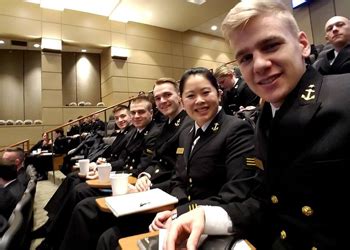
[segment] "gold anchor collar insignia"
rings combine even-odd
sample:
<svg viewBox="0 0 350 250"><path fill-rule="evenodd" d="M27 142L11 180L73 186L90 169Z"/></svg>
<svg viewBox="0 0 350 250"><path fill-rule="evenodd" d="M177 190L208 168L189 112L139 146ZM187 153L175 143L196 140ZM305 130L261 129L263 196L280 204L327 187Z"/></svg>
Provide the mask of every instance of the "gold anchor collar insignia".
<svg viewBox="0 0 350 250"><path fill-rule="evenodd" d="M213 132L215 132L219 130L219 123L215 123L213 127L211 128Z"/></svg>
<svg viewBox="0 0 350 250"><path fill-rule="evenodd" d="M311 84L306 88L308 89L305 89L305 93L301 95L302 96L300 97L306 101L314 100L315 98L315 94L314 96L315 90L315 85Z"/></svg>
<svg viewBox="0 0 350 250"><path fill-rule="evenodd" d="M180 118L173 124L177 127L180 126L181 120L181 118Z"/></svg>
<svg viewBox="0 0 350 250"><path fill-rule="evenodd" d="M147 136L149 132L148 130L144 132L144 136Z"/></svg>

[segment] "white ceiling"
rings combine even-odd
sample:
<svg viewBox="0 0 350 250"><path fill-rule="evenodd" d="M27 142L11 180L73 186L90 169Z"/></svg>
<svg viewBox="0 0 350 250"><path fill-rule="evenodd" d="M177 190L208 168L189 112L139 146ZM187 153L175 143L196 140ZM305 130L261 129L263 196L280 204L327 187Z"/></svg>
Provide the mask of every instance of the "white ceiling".
<svg viewBox="0 0 350 250"><path fill-rule="evenodd" d="M217 36L221 36L220 25L227 12L240 0L206 0L206 2L200 5L187 2L187 0L24 0L28 2L39 4L43 7L49 5L53 5L61 10L68 9L90 13L99 15L108 16L110 20L123 21L131 21L178 31L182 31L193 30ZM209 28L213 25L217 25L218 29L214 32Z"/></svg>

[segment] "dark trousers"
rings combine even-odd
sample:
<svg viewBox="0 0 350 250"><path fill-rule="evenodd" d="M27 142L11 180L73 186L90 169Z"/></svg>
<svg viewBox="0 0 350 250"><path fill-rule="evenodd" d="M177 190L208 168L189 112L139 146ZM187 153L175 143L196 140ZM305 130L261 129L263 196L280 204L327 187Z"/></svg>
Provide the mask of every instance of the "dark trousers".
<svg viewBox="0 0 350 250"><path fill-rule="evenodd" d="M73 211L71 219L60 248L61 250L80 249L89 249L93 250L98 249L115 249L115 244L117 244L119 238L147 232L148 230L148 226L154 218L155 214L141 214L125 216L117 218L111 213L102 212L97 206L95 197L91 198L87 198L77 204ZM97 246L97 241L100 244ZM103 234L101 238L99 237Z"/></svg>

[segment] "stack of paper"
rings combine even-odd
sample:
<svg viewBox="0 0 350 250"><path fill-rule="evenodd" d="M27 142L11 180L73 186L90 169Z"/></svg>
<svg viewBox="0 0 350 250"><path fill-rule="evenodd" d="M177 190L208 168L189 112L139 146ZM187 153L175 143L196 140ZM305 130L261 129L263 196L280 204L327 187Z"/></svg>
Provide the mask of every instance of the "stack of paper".
<svg viewBox="0 0 350 250"><path fill-rule="evenodd" d="M177 203L178 199L175 197L161 190L161 189L156 188L144 192L134 193L118 196L106 197L105 199L107 205L116 217L140 212Z"/></svg>

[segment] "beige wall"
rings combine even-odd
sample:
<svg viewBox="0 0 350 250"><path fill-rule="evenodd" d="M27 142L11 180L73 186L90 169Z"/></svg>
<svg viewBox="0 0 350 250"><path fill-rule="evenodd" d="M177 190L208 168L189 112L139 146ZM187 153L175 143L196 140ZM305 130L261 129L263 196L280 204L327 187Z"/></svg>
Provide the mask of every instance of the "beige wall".
<svg viewBox="0 0 350 250"><path fill-rule="evenodd" d="M326 44L324 26L327 20L331 17L337 15L345 16L350 18L350 1L346 0L319 0L317 1L312 1L310 5L303 6L294 10L293 13L301 29L306 32L308 36L310 41L315 44Z"/></svg>
<svg viewBox="0 0 350 250"><path fill-rule="evenodd" d="M106 48L101 55L101 93L102 101L109 105L125 100L141 91L151 91L155 79L166 76L179 79L186 68L197 66L202 66L213 68L232 59L230 51L222 39L194 32L179 32L141 24L112 22L106 17L64 10L64 12L42 9L36 5L17 0L1 0L0 9L0 33L2 37L36 39L43 37L60 39L65 43L102 48ZM31 127L10 128L0 127L2 139L0 144L7 145L26 138L34 138L38 140L42 131L59 125L83 113L81 109L69 109L62 107L63 91L61 62L63 57L59 54L42 53L41 60L42 67L41 76L42 80L41 95L41 110L43 126L35 129ZM109 46L119 46L129 50L129 56L126 61L112 60L110 54ZM17 134L17 130L25 131L15 136L11 136L12 131Z"/></svg>

